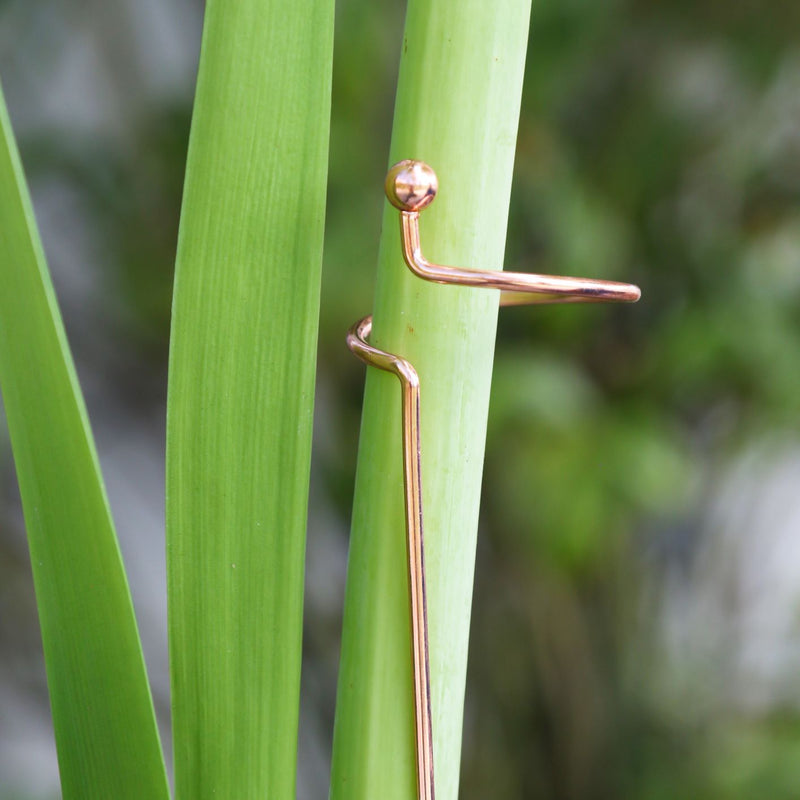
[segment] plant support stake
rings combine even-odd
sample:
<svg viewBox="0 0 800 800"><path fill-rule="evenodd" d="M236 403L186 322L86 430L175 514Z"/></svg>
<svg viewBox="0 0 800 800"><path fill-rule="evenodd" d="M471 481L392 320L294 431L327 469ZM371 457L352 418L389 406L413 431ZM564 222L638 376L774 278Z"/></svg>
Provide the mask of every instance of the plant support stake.
<svg viewBox="0 0 800 800"><path fill-rule="evenodd" d="M420 403L420 384L416 370L408 361L395 354L385 352L371 346L368 341L373 319L367 316L353 327L347 337L348 347L365 363L397 375L402 387L402 435L404 490L414 681L415 742L418 799L434 800L435 790L432 738L430 674L421 486ZM578 278L468 269L433 264L423 257L420 244L419 213L432 203L438 190L438 180L433 169L423 162L404 159L389 170L385 186L387 197L393 206L399 210L403 258L410 270L419 277L435 283L501 290L500 305L513 305L582 302L636 302L640 296L639 288L629 284Z"/></svg>

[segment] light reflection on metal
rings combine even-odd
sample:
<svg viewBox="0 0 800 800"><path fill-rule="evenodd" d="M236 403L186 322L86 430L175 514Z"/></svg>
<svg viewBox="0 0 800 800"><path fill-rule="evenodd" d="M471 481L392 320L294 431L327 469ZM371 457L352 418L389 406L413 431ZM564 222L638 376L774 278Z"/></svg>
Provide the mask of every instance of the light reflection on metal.
<svg viewBox="0 0 800 800"><path fill-rule="evenodd" d="M397 355L380 350L368 343L373 321L370 315L352 327L347 337L348 348L366 364L392 373L399 378L402 389L402 427L405 507L414 683L416 768L419 800L435 800L427 612L425 580L423 521L421 493L420 402L420 385L417 373L409 361ZM439 187L434 170L422 161L405 160L397 163L388 172L385 185L387 198L400 212L402 251L407 266L420 278L437 283L500 290L500 305L519 305L587 302L635 302L641 297L639 288L630 284L578 278L442 266L427 261L422 255L419 227L420 212L434 200Z"/></svg>

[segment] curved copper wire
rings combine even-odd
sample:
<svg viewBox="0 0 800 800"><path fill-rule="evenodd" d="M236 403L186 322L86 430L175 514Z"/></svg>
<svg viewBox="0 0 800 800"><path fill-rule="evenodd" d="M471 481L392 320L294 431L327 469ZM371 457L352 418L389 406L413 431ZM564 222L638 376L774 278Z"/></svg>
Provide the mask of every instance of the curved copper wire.
<svg viewBox="0 0 800 800"><path fill-rule="evenodd" d="M420 398L420 382L414 366L403 357L380 350L368 343L373 321L370 315L352 327L347 336L347 344L351 351L367 364L392 373L399 378L402 389L402 423L405 507L414 677L417 787L419 800L435 800L427 614L423 538L423 519L421 493ZM394 165L387 174L386 193L389 201L399 210L403 258L411 271L422 279L436 283L500 290L500 305L514 305L589 302L636 302L642 295L637 285L571 277L460 268L431 263L423 257L420 242L419 213L432 202L438 189L438 182L432 169L423 162L407 160Z"/></svg>

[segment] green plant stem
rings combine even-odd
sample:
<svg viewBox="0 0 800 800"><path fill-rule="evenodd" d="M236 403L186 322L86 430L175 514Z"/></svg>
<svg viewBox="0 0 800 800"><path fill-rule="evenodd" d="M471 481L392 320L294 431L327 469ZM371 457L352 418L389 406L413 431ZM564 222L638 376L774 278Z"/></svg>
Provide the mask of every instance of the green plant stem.
<svg viewBox="0 0 800 800"><path fill-rule="evenodd" d="M428 284L413 276L402 262L396 211L387 204L383 227L372 340L378 347L407 357L419 371L422 390L422 468L437 798L453 800L457 797L467 648L479 499L498 297L494 292ZM473 0L409 0L403 44L390 163L405 158L425 159L438 172L439 197L421 219L423 249L430 259L443 263L500 268L502 263L530 8L530 0L503 0L494 4ZM353 516L334 744L331 797L337 800L408 800L414 797L413 708L400 439L400 391L393 376L368 370Z"/></svg>
<svg viewBox="0 0 800 800"><path fill-rule="evenodd" d="M167 443L167 538L176 797L181 798L294 798L302 628L303 573L327 162L333 29L333 0L316 0L299 6L291 0L210 0L207 6L178 249L170 364Z"/></svg>
<svg viewBox="0 0 800 800"><path fill-rule="evenodd" d="M83 401L43 253L24 176L3 96L0 90L0 336L0 379L24 511L42 636L64 800L159 800L170 796L132 604Z"/></svg>

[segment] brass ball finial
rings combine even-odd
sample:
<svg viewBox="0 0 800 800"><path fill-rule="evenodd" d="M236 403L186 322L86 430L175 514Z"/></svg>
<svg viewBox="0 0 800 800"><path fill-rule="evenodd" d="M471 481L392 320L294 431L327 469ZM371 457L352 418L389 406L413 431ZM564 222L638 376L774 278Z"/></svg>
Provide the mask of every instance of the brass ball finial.
<svg viewBox="0 0 800 800"><path fill-rule="evenodd" d="M392 205L402 211L410 212L419 211L429 205L434 199L438 190L438 179L433 169L425 162L407 159L397 163L389 169L385 183L385 190L387 198Z"/></svg>

